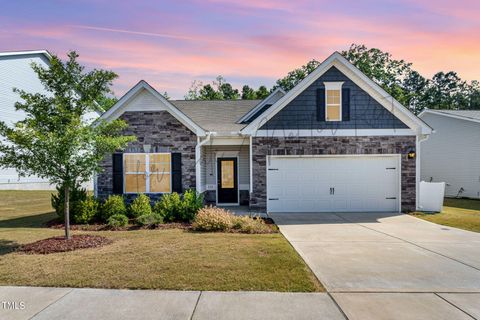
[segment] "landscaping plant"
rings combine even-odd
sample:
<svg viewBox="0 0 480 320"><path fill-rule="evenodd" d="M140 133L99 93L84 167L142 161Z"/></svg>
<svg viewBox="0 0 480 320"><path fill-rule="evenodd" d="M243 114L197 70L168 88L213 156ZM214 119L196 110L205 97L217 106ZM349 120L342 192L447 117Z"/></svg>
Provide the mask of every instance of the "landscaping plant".
<svg viewBox="0 0 480 320"><path fill-rule="evenodd" d="M126 215L120 214L115 214L109 217L107 223L109 227L114 228L120 228L128 226L128 218Z"/></svg>
<svg viewBox="0 0 480 320"><path fill-rule="evenodd" d="M160 224L164 223L163 222L163 217L157 214L155 214L151 213L153 214L148 214L140 216L135 219L135 223L140 226L146 226L148 227Z"/></svg>
<svg viewBox="0 0 480 320"><path fill-rule="evenodd" d="M101 207L100 214L101 212L101 220L105 222L109 222L108 221L111 216L118 214L119 215L127 216L127 209L123 197L119 195L110 195L106 200Z"/></svg>
<svg viewBox="0 0 480 320"><path fill-rule="evenodd" d="M88 224L94 220L98 213L99 204L97 200L92 196L87 196L86 199L78 202L74 205L72 207L74 210L72 217L73 222L79 224Z"/></svg>
<svg viewBox="0 0 480 320"><path fill-rule="evenodd" d="M182 221L189 222L194 220L195 216L199 210L203 207L203 195L198 193L193 189L189 189L184 193L182 201L182 210L180 220Z"/></svg>
<svg viewBox="0 0 480 320"><path fill-rule="evenodd" d="M63 185L61 185L56 187L57 193L53 193L51 196L51 204L60 219L64 222L64 217L65 189ZM70 192L70 202L71 212L72 216L77 214L76 210L78 209L78 203L82 201L87 199L87 190L78 185L75 185Z"/></svg>
<svg viewBox="0 0 480 320"><path fill-rule="evenodd" d="M260 233L269 233L273 232L272 228L266 225L262 219L245 216L235 216L229 211L222 208L214 207L206 207L201 209L200 209L196 216L192 225L193 229L197 231L202 231L213 232L217 231L228 232L234 232L255 234Z"/></svg>
<svg viewBox="0 0 480 320"><path fill-rule="evenodd" d="M264 220L260 218L254 218L247 216L232 216L232 224L231 228L241 233L255 234L264 233L269 233L273 231L269 226L265 224Z"/></svg>
<svg viewBox="0 0 480 320"><path fill-rule="evenodd" d="M20 101L15 104L16 111L26 115L25 119L17 122L12 126L0 120L0 168L15 168L21 176L35 175L47 180L52 184L62 186L64 190L64 212L65 238L70 240L70 192L79 184L90 181L95 173L101 171L100 162L108 155L120 149L124 149L136 137L121 135L127 124L119 119L107 122L101 119L93 125L85 119L91 119L90 114L101 111L97 102L111 92L112 81L118 76L110 71L93 69L87 72L77 61L78 54L73 51L68 53L68 60L64 62L53 54L48 68L32 62L32 67L47 93L28 92L18 89L14 89Z"/></svg>
<svg viewBox="0 0 480 320"><path fill-rule="evenodd" d="M182 202L180 197L178 193L174 192L169 194L162 195L161 199L154 204L153 212L157 215L162 216L165 222L170 222L177 221L181 220L182 206Z"/></svg>
<svg viewBox="0 0 480 320"><path fill-rule="evenodd" d="M232 227L232 219L233 215L228 211L222 208L214 207L207 207L202 209L198 212L192 225L193 229L199 231L226 231Z"/></svg>
<svg viewBox="0 0 480 320"><path fill-rule="evenodd" d="M140 195L136 197L129 207L129 211L130 215L134 218L141 217L139 216L151 215L152 213L152 209L150 203L150 199L147 195L143 194L140 194Z"/></svg>

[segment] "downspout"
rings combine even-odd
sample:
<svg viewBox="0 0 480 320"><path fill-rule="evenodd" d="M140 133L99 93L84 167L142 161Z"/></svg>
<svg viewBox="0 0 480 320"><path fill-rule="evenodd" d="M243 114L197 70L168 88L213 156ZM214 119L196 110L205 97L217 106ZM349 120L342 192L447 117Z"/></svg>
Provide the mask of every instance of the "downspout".
<svg viewBox="0 0 480 320"><path fill-rule="evenodd" d="M425 141L428 139L429 135L422 134L418 134L416 137L416 150L415 148L416 154L416 205L416 210L420 210L419 205L419 201L420 197L419 188L421 177L421 171L420 173L421 165L421 142Z"/></svg>
<svg viewBox="0 0 480 320"><path fill-rule="evenodd" d="M195 172L196 170L196 188L197 192L201 193L205 190L202 189L201 176L202 176L201 169L201 147L210 141L211 135L216 133L212 132L208 132L206 133L206 137L202 142L201 137L197 137L197 144L195 148L195 153L196 167Z"/></svg>
<svg viewBox="0 0 480 320"><path fill-rule="evenodd" d="M250 163L249 167L250 171L250 178L249 180L250 184L249 189L249 193L250 195L253 191L253 156L252 152L253 148L252 145L253 139L251 135L249 137L249 159Z"/></svg>

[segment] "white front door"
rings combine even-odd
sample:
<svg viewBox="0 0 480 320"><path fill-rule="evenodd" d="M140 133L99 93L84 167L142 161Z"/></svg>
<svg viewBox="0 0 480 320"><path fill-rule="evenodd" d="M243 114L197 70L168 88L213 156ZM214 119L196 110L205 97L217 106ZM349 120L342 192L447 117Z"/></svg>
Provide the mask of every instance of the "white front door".
<svg viewBox="0 0 480 320"><path fill-rule="evenodd" d="M270 156L267 160L267 212L343 212L388 211L395 212L399 211L400 190L399 186L400 172L400 159L396 154L387 156L316 156L292 157Z"/></svg>

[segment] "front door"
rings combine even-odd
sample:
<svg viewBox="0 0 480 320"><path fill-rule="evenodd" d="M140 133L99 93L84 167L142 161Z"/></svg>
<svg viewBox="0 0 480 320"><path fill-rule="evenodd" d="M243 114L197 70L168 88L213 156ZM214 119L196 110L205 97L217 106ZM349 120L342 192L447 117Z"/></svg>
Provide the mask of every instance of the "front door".
<svg viewBox="0 0 480 320"><path fill-rule="evenodd" d="M238 204L238 198L237 163L237 158L222 157L217 159L217 203L222 204Z"/></svg>

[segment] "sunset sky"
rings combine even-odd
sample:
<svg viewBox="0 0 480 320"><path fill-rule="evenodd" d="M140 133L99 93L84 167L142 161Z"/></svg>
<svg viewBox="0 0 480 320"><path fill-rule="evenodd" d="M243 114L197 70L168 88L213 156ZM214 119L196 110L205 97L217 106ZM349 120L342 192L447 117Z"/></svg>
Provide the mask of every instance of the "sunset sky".
<svg viewBox="0 0 480 320"><path fill-rule="evenodd" d="M142 78L161 91L167 91L172 98L183 98L192 80L210 81L220 74L237 87L244 83L256 87L262 84L270 86L280 77L311 59L323 60L334 51L347 49L351 43L363 44L390 52L397 58L413 62L413 67L427 77L438 71L456 71L466 80L480 79L480 0L474 0L358 0L354 1L294 0L195 0L159 1L147 0L125 1L93 0L0 0L0 51L46 49L64 58L67 50L76 50L80 55L80 61L89 67L106 68L120 74L114 85L115 95L120 96Z"/></svg>

